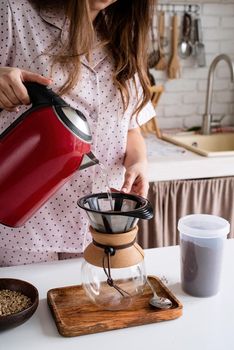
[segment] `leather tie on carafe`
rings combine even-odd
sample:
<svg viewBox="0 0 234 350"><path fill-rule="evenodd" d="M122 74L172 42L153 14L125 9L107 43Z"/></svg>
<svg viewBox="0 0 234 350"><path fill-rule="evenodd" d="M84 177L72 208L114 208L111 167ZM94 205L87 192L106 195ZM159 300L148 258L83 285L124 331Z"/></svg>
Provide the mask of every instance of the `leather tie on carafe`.
<svg viewBox="0 0 234 350"><path fill-rule="evenodd" d="M115 283L111 276L111 267L110 256L112 256L115 254L116 250L123 249L125 249L131 246L136 242L136 238L133 238L135 239L131 242L130 243L116 246L104 245L99 243L94 240L93 239L93 244L98 247L103 249L105 253L104 257L103 258L102 265L104 272L107 277L107 283L109 286L114 288L124 297L126 293L130 298L132 296L126 291L121 288L117 285ZM105 259L107 256L107 269L105 266Z"/></svg>

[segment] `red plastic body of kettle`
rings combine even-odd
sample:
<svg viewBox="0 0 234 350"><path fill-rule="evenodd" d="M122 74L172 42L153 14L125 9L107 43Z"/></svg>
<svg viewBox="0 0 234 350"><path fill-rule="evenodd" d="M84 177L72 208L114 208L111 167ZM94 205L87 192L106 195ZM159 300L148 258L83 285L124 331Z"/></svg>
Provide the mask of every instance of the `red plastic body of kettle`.
<svg viewBox="0 0 234 350"><path fill-rule="evenodd" d="M85 116L79 111L72 108L62 99L51 90L44 86L34 83L25 83L33 106L23 114L4 131L0 136L0 223L8 226L15 227L22 226L72 175L77 170L98 163L98 161L91 152L91 133Z"/></svg>

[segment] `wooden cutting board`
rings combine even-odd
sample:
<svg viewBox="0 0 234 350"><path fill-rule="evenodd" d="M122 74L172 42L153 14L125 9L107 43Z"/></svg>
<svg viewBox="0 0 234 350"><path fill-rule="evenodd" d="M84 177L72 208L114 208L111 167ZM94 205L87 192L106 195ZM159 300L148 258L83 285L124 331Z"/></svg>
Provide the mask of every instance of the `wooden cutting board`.
<svg viewBox="0 0 234 350"><path fill-rule="evenodd" d="M157 293L161 296L169 298L173 304L171 308L166 310L162 310L151 307L148 302L152 294L150 287L146 285L143 295L139 296L131 307L125 310L111 311L99 309L97 306L90 302L81 285L58 288L49 290L47 294L47 300L59 332L62 336L69 337L95 333L135 326L175 319L182 315L182 305L169 289L155 276L147 276L156 289Z"/></svg>

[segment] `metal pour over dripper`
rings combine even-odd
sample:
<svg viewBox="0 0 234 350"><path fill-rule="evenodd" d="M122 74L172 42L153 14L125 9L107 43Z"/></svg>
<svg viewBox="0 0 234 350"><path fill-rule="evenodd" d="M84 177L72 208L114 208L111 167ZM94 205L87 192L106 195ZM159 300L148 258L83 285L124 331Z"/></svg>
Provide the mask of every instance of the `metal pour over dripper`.
<svg viewBox="0 0 234 350"><path fill-rule="evenodd" d="M78 206L86 211L91 225L94 229L100 232L119 233L127 232L133 229L136 225L139 218L144 219L151 219L153 216L153 210L152 206L148 200L140 196L119 192L111 193L112 200L107 193L100 193L88 195L79 199L78 202ZM111 199L113 204L111 207L110 201ZM112 206L115 210L110 210Z"/></svg>

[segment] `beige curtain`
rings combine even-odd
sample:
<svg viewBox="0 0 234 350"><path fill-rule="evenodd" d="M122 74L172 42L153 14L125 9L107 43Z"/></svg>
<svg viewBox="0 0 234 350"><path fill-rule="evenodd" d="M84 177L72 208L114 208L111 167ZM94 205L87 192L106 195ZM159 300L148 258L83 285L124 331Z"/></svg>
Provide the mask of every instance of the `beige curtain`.
<svg viewBox="0 0 234 350"><path fill-rule="evenodd" d="M231 225L231 234L228 236L234 238L234 177L219 178L192 180L180 180L160 182L150 183L150 186L148 198L152 204L154 209L154 218L148 221L144 220L139 221L138 243L144 248L149 248L175 245L179 243L179 237L177 229L177 223L179 218L185 215L196 213L211 214L221 216L228 220Z"/></svg>

